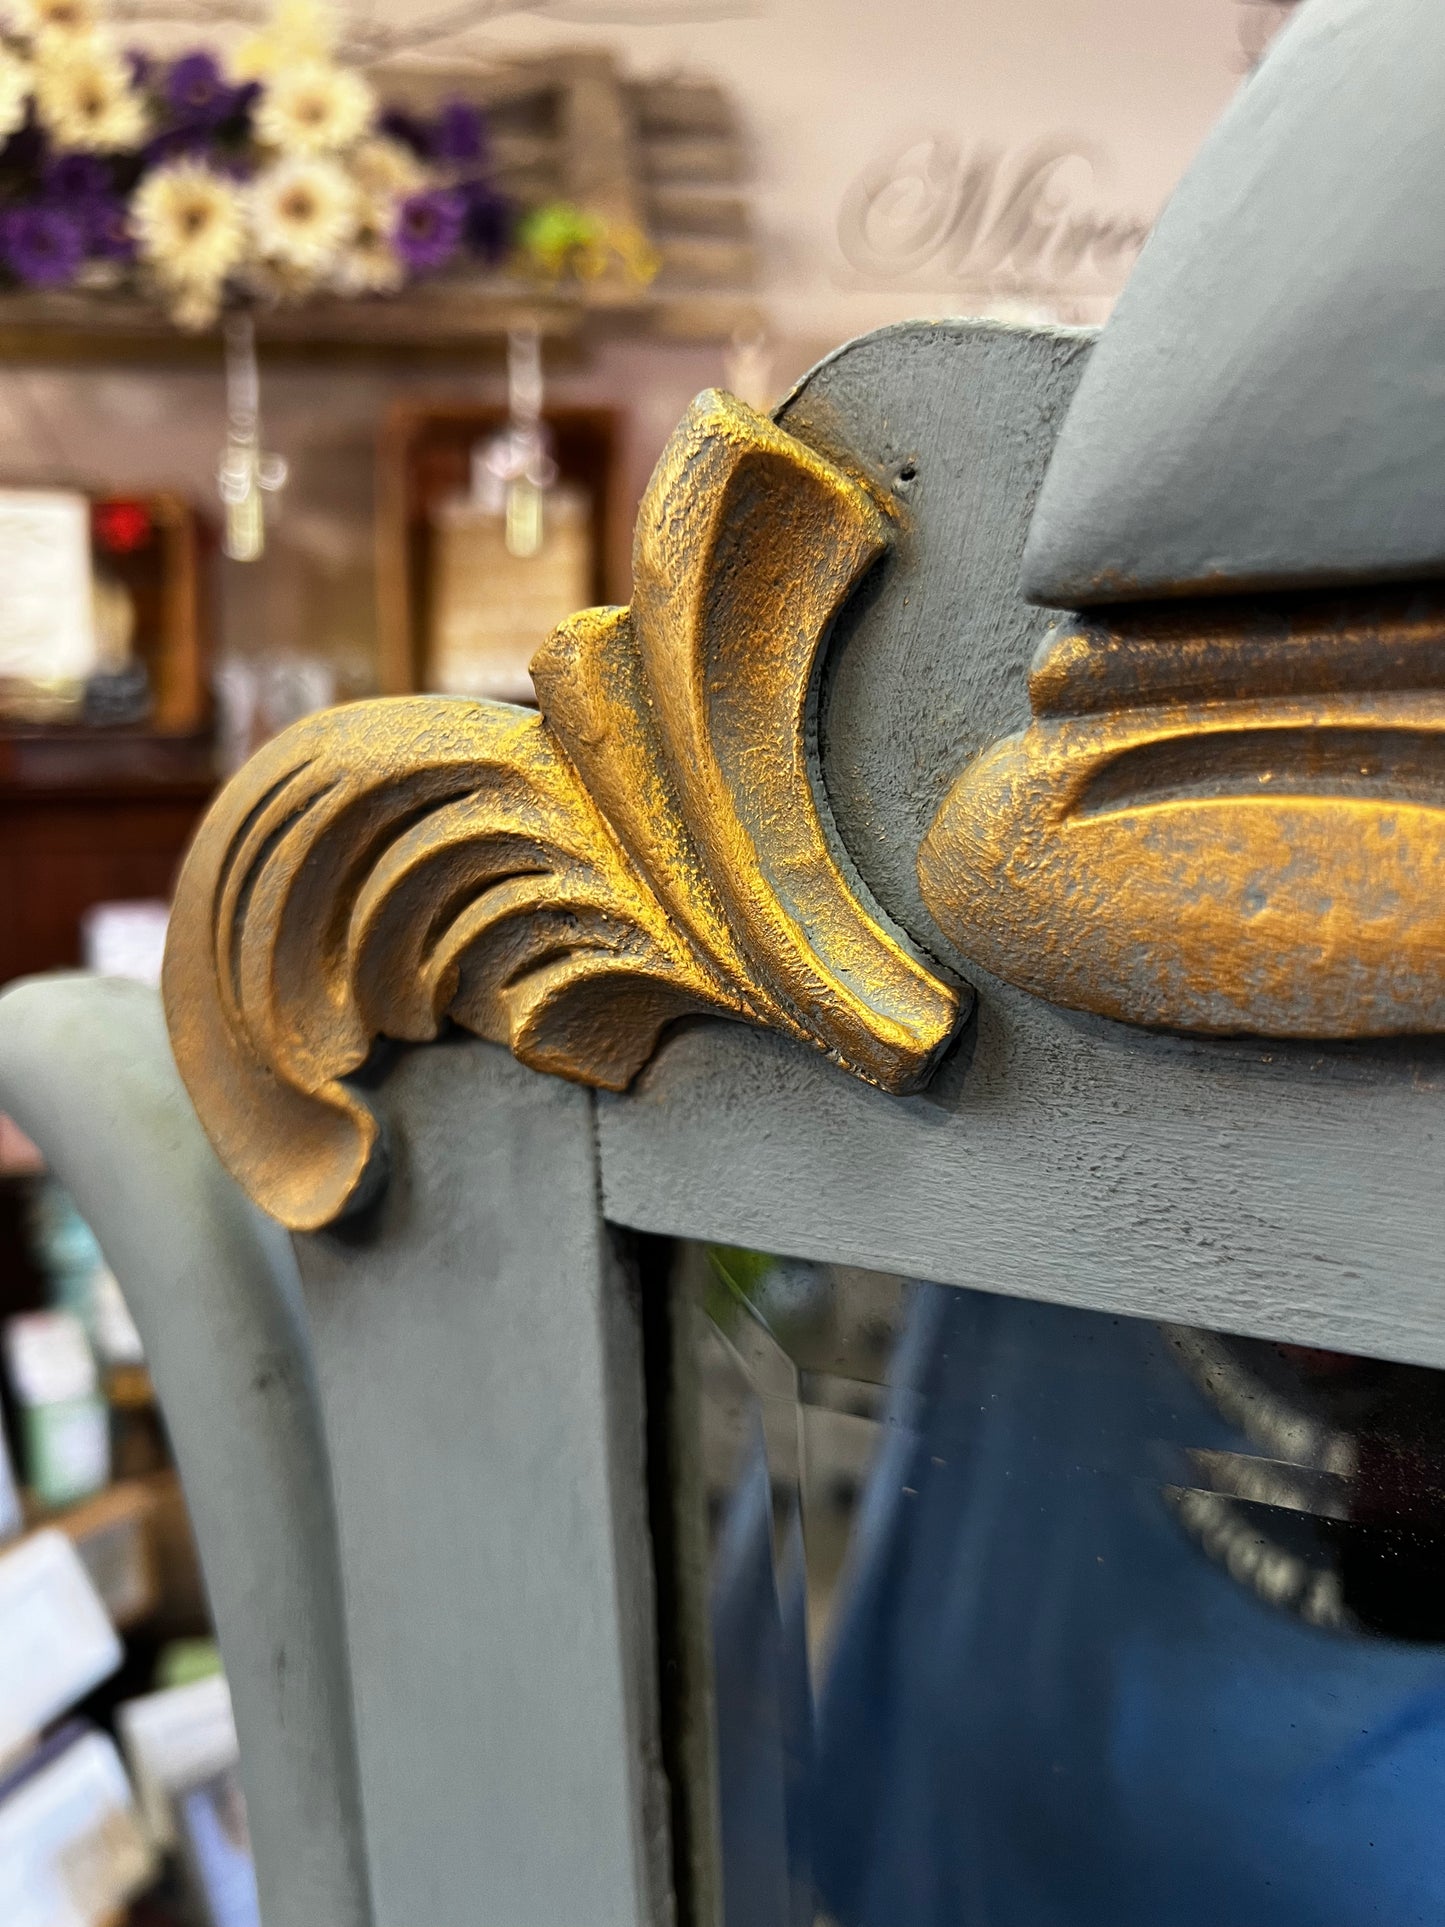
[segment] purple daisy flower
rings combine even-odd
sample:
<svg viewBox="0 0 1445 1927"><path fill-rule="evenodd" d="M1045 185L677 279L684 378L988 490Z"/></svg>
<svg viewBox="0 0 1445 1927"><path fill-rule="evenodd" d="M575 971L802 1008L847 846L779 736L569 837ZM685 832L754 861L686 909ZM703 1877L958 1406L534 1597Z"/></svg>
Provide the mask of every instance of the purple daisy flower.
<svg viewBox="0 0 1445 1927"><path fill-rule="evenodd" d="M82 203L76 211L83 229L86 252L90 258L121 262L131 261L135 258L136 247L125 202L112 195L98 195Z"/></svg>
<svg viewBox="0 0 1445 1927"><path fill-rule="evenodd" d="M459 190L465 202L464 241L467 248L490 266L496 266L509 251L514 238L515 211L510 201L486 180L473 180L460 183Z"/></svg>
<svg viewBox="0 0 1445 1927"><path fill-rule="evenodd" d="M177 117L188 122L213 125L226 118L231 110L235 90L227 83L215 58L209 52L197 51L179 58L171 67L165 77L164 98Z"/></svg>
<svg viewBox="0 0 1445 1927"><path fill-rule="evenodd" d="M42 177L44 194L48 199L64 202L84 201L107 193L111 186L111 174L107 163L95 155L81 152L69 152L52 157L44 167Z"/></svg>
<svg viewBox="0 0 1445 1927"><path fill-rule="evenodd" d="M229 136L245 131L241 124L260 93L258 82L230 85L212 54L196 52L181 57L165 72L163 94L171 118L144 151L148 164L208 147L215 135Z"/></svg>
<svg viewBox="0 0 1445 1927"><path fill-rule="evenodd" d="M432 126L430 144L432 156L439 161L457 164L476 163L483 158L486 148L486 129L483 114L477 107L461 99L445 103Z"/></svg>
<svg viewBox="0 0 1445 1927"><path fill-rule="evenodd" d="M422 273L441 267L453 256L461 241L466 215L465 201L457 191L446 189L429 189L405 197L400 206L393 239L397 252L410 273Z"/></svg>
<svg viewBox="0 0 1445 1927"><path fill-rule="evenodd" d="M18 279L34 287L54 287L71 281L77 273L85 257L85 234L80 222L69 212L49 206L35 205L14 208L6 217L0 237L5 262Z"/></svg>
<svg viewBox="0 0 1445 1927"><path fill-rule="evenodd" d="M203 124L182 122L164 128L147 142L141 151L142 168L143 172L174 158L208 149L212 140L212 130Z"/></svg>

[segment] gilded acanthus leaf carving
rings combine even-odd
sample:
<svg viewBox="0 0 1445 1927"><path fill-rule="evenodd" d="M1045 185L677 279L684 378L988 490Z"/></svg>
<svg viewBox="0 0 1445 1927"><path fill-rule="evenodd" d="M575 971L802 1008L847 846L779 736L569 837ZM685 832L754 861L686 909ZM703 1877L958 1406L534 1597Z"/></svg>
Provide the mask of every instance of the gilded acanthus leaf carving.
<svg viewBox="0 0 1445 1927"><path fill-rule="evenodd" d="M1143 604L1062 622L1045 638L1029 681L1033 722L978 754L951 785L920 847L921 892L938 925L968 960L1048 1000L1124 1021L1202 1033L1330 1039L1445 1031L1445 695L1445 602L1434 587L1338 595Z"/></svg>
<svg viewBox="0 0 1445 1927"><path fill-rule="evenodd" d="M819 648L836 609L890 542L889 513L865 484L726 395L701 396L665 451L639 515L632 608L589 610L559 627L532 665L541 711L425 696L361 703L303 720L270 744L227 786L203 824L181 873L163 985L176 1058L201 1117L228 1167L264 1208L295 1229L324 1226L358 1199L377 1170L378 1125L352 1077L382 1038L427 1042L447 1020L510 1046L526 1064L607 1088L622 1089L652 1053L667 1022L706 1011L783 1030L883 1088L901 1092L924 1080L960 1017L960 998L859 895L834 856L810 759L808 710Z"/></svg>

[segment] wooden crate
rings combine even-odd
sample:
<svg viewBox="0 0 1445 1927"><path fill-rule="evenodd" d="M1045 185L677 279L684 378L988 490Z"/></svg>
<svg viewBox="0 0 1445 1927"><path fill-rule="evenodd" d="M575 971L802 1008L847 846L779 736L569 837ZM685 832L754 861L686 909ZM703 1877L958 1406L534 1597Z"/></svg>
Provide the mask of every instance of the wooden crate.
<svg viewBox="0 0 1445 1927"><path fill-rule="evenodd" d="M628 81L605 50L579 50L514 61L477 73L407 68L377 70L376 81L385 98L424 111L448 96L462 94L487 108L498 185L524 210L558 198L574 202L618 225L645 233L662 260L653 289L639 289L618 271L590 289L591 300L644 308L659 295L747 290L757 272L747 202L741 191L746 169L744 148L732 105L721 89L709 83L677 80Z"/></svg>

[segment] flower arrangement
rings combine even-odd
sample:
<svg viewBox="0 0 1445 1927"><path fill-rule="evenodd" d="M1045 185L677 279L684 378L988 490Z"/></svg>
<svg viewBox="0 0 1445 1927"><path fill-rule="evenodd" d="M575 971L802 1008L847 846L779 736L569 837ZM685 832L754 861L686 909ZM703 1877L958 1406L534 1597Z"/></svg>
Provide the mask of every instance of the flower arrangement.
<svg viewBox="0 0 1445 1927"><path fill-rule="evenodd" d="M323 292L357 295L389 292L453 264L499 265L514 243L514 212L490 179L485 118L475 106L455 100L427 118L384 107L363 75L337 62L328 18L312 0L280 0L268 27L225 61L204 49L161 60L119 47L99 10L100 0L5 0L0 44L0 286L131 288L157 296L182 328L205 329L226 306L298 300Z"/></svg>

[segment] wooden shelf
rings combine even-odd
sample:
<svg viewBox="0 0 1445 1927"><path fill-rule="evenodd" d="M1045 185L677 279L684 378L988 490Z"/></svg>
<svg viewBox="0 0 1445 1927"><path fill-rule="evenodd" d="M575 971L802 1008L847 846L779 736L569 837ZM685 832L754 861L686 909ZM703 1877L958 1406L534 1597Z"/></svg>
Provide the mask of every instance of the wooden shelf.
<svg viewBox="0 0 1445 1927"><path fill-rule="evenodd" d="M114 1483L93 1497L56 1512L33 1511L29 1521L31 1528L59 1528L75 1546L118 1631L126 1632L154 1615L160 1601L160 1587L153 1532L161 1485L173 1477L169 1473Z"/></svg>
<svg viewBox="0 0 1445 1927"><path fill-rule="evenodd" d="M679 341L724 341L760 327L760 311L749 294L654 284L646 289L607 287L550 291L506 276L490 276L433 282L396 296L349 300L327 298L258 315L257 335L267 355L298 359L399 354L444 356L501 344L510 328L537 327L547 338L578 341L620 335ZM176 365L219 362L222 346L217 332L196 336L179 333L158 308L137 299L64 291L0 294L0 357L12 361L119 361Z"/></svg>
<svg viewBox="0 0 1445 1927"><path fill-rule="evenodd" d="M177 1471L168 1466L134 1477L117 1479L93 1497L57 1510L36 1507L26 1493L26 1533L52 1528L62 1531L74 1544L119 1633L159 1619L178 1627L205 1625L207 1611L182 1488Z"/></svg>
<svg viewBox="0 0 1445 1927"><path fill-rule="evenodd" d="M174 734L127 726L97 727L78 724L29 727L8 721L0 727L0 804L43 795L64 795L101 791L110 799L163 794L203 803L217 785L214 739L208 732Z"/></svg>

